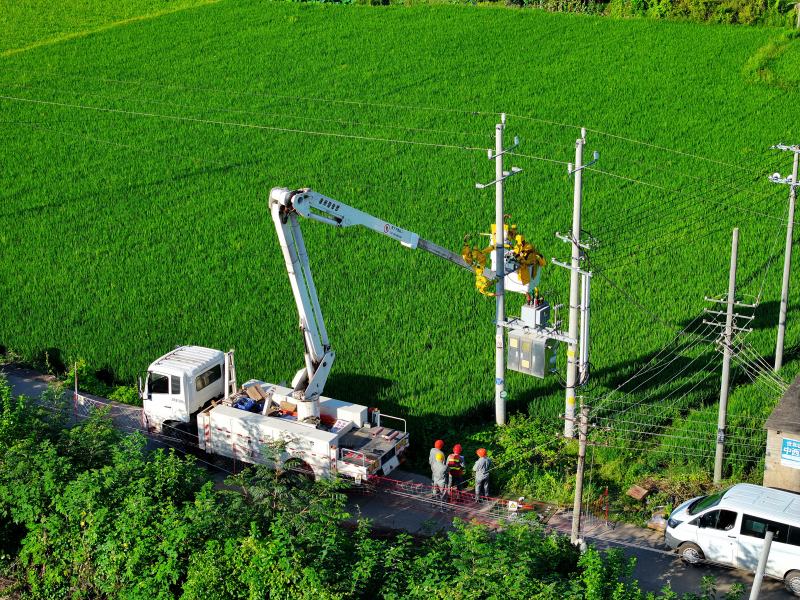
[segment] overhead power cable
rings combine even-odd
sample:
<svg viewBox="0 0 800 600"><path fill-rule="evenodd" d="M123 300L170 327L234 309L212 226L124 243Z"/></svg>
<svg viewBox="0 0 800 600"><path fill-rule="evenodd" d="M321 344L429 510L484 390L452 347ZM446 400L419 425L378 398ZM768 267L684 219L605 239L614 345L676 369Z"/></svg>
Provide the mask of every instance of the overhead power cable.
<svg viewBox="0 0 800 600"><path fill-rule="evenodd" d="M269 126L256 124L199 118L119 109L58 102L28 98L0 95L0 99L4 100L68 108L126 115L131 116L213 125L289 133L294 133L317 136L401 144L452 149L467 151L475 151L486 152L486 148L462 145L436 143L419 141L357 135L332 132L324 132L304 129Z"/></svg>
<svg viewBox="0 0 800 600"><path fill-rule="evenodd" d="M324 123L332 123L352 127L367 127L393 129L418 133L432 133L467 136L489 140L494 138L490 134L405 126L389 123L365 122L305 115L290 114L241 109L210 105L200 106L155 100L147 98L133 97L129 95L123 96L105 93L96 93L58 88L20 84L12 86L29 90L42 91L96 98L129 102L133 101L179 109L186 109L199 112L220 112L243 115L250 115L281 119L294 119Z"/></svg>

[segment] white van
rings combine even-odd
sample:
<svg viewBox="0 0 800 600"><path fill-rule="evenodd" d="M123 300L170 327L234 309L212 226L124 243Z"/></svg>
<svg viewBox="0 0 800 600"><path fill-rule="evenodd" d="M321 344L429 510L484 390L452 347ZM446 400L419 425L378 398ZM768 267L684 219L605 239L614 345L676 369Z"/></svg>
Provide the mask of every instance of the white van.
<svg viewBox="0 0 800 600"><path fill-rule="evenodd" d="M725 491L692 499L678 506L670 515L665 533L665 540L668 546L676 550L686 563L695 564L705 560L754 572L762 551L766 532L773 531L774 536L766 568L766 575L784 580L787 590L800 597L800 495L788 492L750 484L738 484Z"/></svg>

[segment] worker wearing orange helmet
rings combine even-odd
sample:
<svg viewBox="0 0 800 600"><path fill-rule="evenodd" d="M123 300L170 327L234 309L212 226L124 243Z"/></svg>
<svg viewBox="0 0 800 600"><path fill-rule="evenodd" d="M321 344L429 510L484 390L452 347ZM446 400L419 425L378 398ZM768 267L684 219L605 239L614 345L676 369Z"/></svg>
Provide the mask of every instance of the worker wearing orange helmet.
<svg viewBox="0 0 800 600"><path fill-rule="evenodd" d="M453 448L453 452L447 457L448 476L449 475L448 483L451 488L460 489L463 483L465 472L465 461L462 452L462 448L460 444L456 444Z"/></svg>
<svg viewBox="0 0 800 600"><path fill-rule="evenodd" d="M481 501L481 498L489 496L489 472L492 467L492 460L488 458L486 449L480 447L476 453L479 458L475 463L472 470L475 474L475 502Z"/></svg>
<svg viewBox="0 0 800 600"><path fill-rule="evenodd" d="M437 453L443 453L444 441L438 438L434 443L434 445L431 449L429 453L429 464L432 470L435 462L436 462L435 458Z"/></svg>

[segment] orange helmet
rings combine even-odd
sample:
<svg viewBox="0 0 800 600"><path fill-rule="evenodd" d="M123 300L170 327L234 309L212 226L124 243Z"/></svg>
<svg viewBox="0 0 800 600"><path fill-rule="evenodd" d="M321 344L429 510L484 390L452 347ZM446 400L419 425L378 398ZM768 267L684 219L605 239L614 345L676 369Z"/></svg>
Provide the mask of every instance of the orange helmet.
<svg viewBox="0 0 800 600"><path fill-rule="evenodd" d="M462 452L462 447L460 444L456 444L453 448L453 453L455 454L459 454L459 456Z"/></svg>
<svg viewBox="0 0 800 600"><path fill-rule="evenodd" d="M444 444L443 440L439 440L441 439L435 441L434 446L435 448L440 450L444 448Z"/></svg>
<svg viewBox="0 0 800 600"><path fill-rule="evenodd" d="M476 453L480 457L484 457L488 454L487 453L486 449L482 448L479 448Z"/></svg>

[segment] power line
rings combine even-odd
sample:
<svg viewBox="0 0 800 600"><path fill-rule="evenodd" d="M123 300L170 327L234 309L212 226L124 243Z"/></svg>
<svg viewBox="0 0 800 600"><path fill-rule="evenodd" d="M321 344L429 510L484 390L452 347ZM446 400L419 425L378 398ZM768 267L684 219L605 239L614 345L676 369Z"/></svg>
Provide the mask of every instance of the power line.
<svg viewBox="0 0 800 600"><path fill-rule="evenodd" d="M744 170L748 170L738 165L724 161L709 158L699 155L683 151L673 149L656 144L646 142L623 136L594 129L586 128L587 131L600 135L625 141L631 143L669 152L698 160L707 162L735 169Z"/></svg>
<svg viewBox="0 0 800 600"><path fill-rule="evenodd" d="M69 108L150 118L232 127L290 133L295 133L318 136L401 144L472 151L486 152L486 148L450 144L446 144L379 137L374 137L340 133L278 127L247 123L225 121L155 113L82 105L3 95L0 95L0 99Z"/></svg>
<svg viewBox="0 0 800 600"><path fill-rule="evenodd" d="M600 228L601 235L612 235L625 228L632 232L631 224L634 222L638 223L646 219L653 221L654 211L640 210L644 207L659 202L654 214L661 214L672 215L679 211L681 207L694 205L693 201L708 195L713 201L713 194L728 196L723 191L730 186L730 179L718 180L711 189L701 189L690 194L671 188L665 188L671 195L682 199L678 206L673 204L668 206L661 203L661 196L656 196L650 201L639 204L636 208L640 209L635 219L628 218L610 230L603 228L602 223L607 223L614 219L614 215L621 215L630 216L631 211L624 210L613 213L602 222ZM778 190L765 192L761 195L768 198L774 198ZM750 180L750 177L740 176L739 181ZM702 207L698 206L696 211L697 215L702 211ZM737 188L746 192L746 188ZM733 194L732 198L739 194ZM726 207L731 206L726 203Z"/></svg>
<svg viewBox="0 0 800 600"><path fill-rule="evenodd" d="M596 414L603 408L604 412L610 409L604 408L606 404L624 404L626 398L659 375L677 360L694 348L705 341L703 337L697 337L686 345L664 355L661 362L661 367L656 370L654 365L645 367L625 382L607 394L599 400L592 411L592 414ZM650 373L650 376L642 380L634 387L624 392L622 392L622 388L635 379ZM611 399L612 394L616 392L624 393L621 399ZM670 379L663 383L664 386L675 380L681 371ZM685 330L678 335L685 335ZM670 361L665 362L670 356L672 357ZM711 326L704 326L706 330ZM671 342L667 347L673 343Z"/></svg>
<svg viewBox="0 0 800 600"><path fill-rule="evenodd" d="M96 93L40 86L33 86L25 84L13 84L12 87L58 93L66 93L78 96L87 96L96 98L116 100L133 101L201 112L223 112L237 114L245 114L284 119L295 119L337 124L351 127L356 126L395 129L414 132L469 136L485 139L491 139L487 134L429 128L411 127L388 123L372 123L312 116L229 108L218 106L199 106L154 100L140 97L122 96L104 93Z"/></svg>
<svg viewBox="0 0 800 600"><path fill-rule="evenodd" d="M672 403L668 408L676 405L679 401L683 399L699 385L705 381L712 373L705 370L715 360L716 356L713 356L698 372L706 372L706 375L697 382L686 392ZM650 396L646 396L639 400L623 408L619 409L614 413L617 417L622 414L630 411L635 408L640 407L645 400L650 399L657 395L654 391ZM687 383L681 383L672 391L659 400L665 400L683 387ZM702 356L702 354L694 358L681 369L678 374L682 373L697 360ZM666 385L677 379L678 375L676 375L663 384ZM659 409L666 413L666 409L662 407Z"/></svg>

